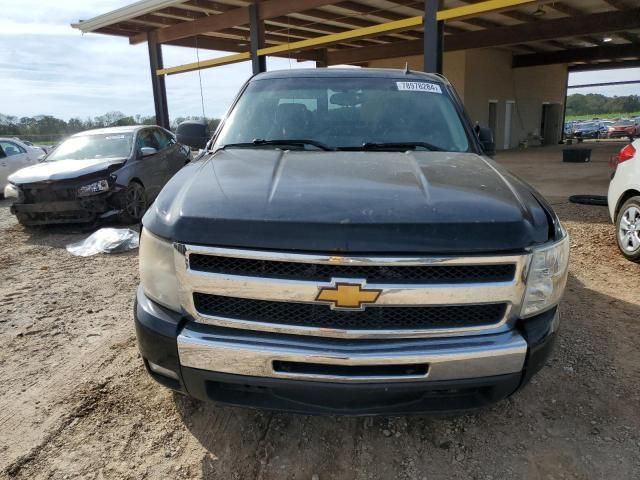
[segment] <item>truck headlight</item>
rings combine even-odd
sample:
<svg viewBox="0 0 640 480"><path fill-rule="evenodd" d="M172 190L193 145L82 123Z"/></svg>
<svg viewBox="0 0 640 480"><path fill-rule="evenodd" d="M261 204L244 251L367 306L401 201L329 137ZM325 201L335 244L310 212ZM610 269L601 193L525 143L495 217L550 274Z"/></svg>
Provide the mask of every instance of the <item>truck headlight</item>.
<svg viewBox="0 0 640 480"><path fill-rule="evenodd" d="M521 317L526 318L546 310L558 304L564 292L567 279L570 242L566 232L561 240L551 245L533 249L527 278L526 291L521 311Z"/></svg>
<svg viewBox="0 0 640 480"><path fill-rule="evenodd" d="M78 196L87 196L97 194L109 190L110 186L108 180L104 179L80 187L78 190Z"/></svg>
<svg viewBox="0 0 640 480"><path fill-rule="evenodd" d="M141 285L147 297L168 308L175 311L180 311L179 287L175 269L174 250L172 242L160 238L152 234L143 228L140 236L139 257L139 264Z"/></svg>

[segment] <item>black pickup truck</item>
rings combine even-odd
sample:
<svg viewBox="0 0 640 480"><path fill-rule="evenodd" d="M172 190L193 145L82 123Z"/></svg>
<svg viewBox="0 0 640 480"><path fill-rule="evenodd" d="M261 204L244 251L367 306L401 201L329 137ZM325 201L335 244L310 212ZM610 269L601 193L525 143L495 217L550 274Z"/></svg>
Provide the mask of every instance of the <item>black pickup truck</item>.
<svg viewBox="0 0 640 480"><path fill-rule="evenodd" d="M135 305L135 321L139 346L147 370L159 383L202 400L297 412L358 415L461 411L490 404L514 393L544 365L559 327L558 307L567 279L569 240L556 215L538 193L489 158L495 148L489 131L474 131L452 86L441 76L407 71L363 69L317 69L270 72L253 77L243 88L215 134L200 155L171 179L144 217L140 251L141 282Z"/></svg>

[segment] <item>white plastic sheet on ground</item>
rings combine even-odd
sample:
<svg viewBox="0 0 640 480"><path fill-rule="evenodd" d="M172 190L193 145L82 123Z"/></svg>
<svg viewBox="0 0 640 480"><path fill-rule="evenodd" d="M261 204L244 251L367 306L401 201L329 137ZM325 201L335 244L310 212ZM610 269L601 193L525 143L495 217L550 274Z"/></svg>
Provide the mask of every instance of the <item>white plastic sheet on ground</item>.
<svg viewBox="0 0 640 480"><path fill-rule="evenodd" d="M66 245L67 251L74 255L83 257L95 255L101 253L118 253L138 248L139 242L139 234L135 231L131 229L101 228L82 241Z"/></svg>

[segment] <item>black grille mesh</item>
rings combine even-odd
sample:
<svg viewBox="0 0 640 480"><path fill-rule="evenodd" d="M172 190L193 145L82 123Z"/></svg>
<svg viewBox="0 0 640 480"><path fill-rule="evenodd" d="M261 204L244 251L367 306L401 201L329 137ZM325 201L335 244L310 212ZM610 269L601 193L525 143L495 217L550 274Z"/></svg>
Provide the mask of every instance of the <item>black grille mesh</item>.
<svg viewBox="0 0 640 480"><path fill-rule="evenodd" d="M198 254L189 254L189 265L192 270L207 272L258 277L316 281L329 281L333 278L365 278L370 283L480 283L504 281L511 281L515 274L515 264L463 265L394 266L358 266L302 263L251 259Z"/></svg>
<svg viewBox="0 0 640 480"><path fill-rule="evenodd" d="M26 188L22 190L25 196L25 203L37 203L74 200L78 198L77 192L77 188L55 188L48 186L40 188Z"/></svg>
<svg viewBox="0 0 640 480"><path fill-rule="evenodd" d="M195 292L193 297L196 310L201 314L248 321L308 327L358 330L460 328L491 325L497 323L504 317L506 304L492 304L453 306L401 307L369 307L363 311L345 311L331 310L328 305L269 301L220 296Z"/></svg>

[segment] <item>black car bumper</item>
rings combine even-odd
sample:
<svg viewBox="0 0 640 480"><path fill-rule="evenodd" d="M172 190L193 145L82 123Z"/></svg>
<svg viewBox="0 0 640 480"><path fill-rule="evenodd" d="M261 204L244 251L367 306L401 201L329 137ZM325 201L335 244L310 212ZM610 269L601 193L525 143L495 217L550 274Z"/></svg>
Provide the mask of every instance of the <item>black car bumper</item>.
<svg viewBox="0 0 640 480"><path fill-rule="evenodd" d="M574 137L580 139L596 139L600 138L600 132L598 131L590 131L586 132L574 132Z"/></svg>
<svg viewBox="0 0 640 480"><path fill-rule="evenodd" d="M507 397L524 385L545 364L555 340L558 319L556 308L520 324L519 333L526 341L526 356L522 370L512 373L471 378L459 378L454 380L357 383L341 383L322 381L296 380L261 376L235 375L181 365L178 348L178 337L185 328L193 328L193 324L179 314L166 309L150 300L139 289L134 311L135 323L139 348L148 372L157 381L165 386L201 400L244 406L309 414L336 414L361 415L428 413L454 413L489 405ZM226 329L202 326L210 339L242 336ZM268 342L268 338L255 338L252 342L261 343Z"/></svg>
<svg viewBox="0 0 640 480"><path fill-rule="evenodd" d="M86 223L94 221L97 217L113 209L109 202L109 198L113 195L109 192L81 199L32 203L14 203L10 208L11 213L14 214L23 225L40 225L74 223Z"/></svg>

